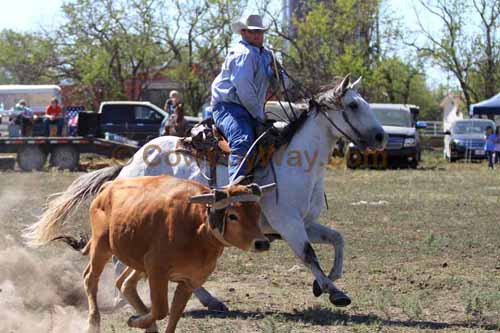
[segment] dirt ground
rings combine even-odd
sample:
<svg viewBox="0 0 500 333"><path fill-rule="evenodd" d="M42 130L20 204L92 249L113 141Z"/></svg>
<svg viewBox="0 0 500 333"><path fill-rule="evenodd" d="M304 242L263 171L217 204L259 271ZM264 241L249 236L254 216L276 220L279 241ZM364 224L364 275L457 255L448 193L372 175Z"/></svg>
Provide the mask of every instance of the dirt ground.
<svg viewBox="0 0 500 333"><path fill-rule="evenodd" d="M335 308L329 302L326 294L316 299L312 293L312 274L298 262L284 242L273 242L271 252L263 254L246 254L231 248L226 251L206 286L225 302L230 309L227 313L209 312L193 297L178 327L179 332L477 332L500 330L500 170L488 171L485 163L446 163L437 155L426 154L419 170L348 170L343 167L331 167L326 182L329 210L323 213L320 221L341 231L345 238L344 276L337 284L353 298L352 306L344 309ZM34 250L25 248L20 240L20 232L24 226L34 222L49 194L65 189L79 173L48 171L35 173L4 172L0 177L0 332L80 332L85 325L86 305L81 276L86 259L61 245ZM104 332L140 332L127 327L126 320L132 313L128 307L112 311L112 274L109 266L101 283L100 301L103 306L102 323ZM333 250L327 246L314 246L323 268L329 271L333 258ZM84 231L89 227L84 206L68 223ZM142 293L147 296L147 288L142 285ZM160 330L165 329L165 321L161 321Z"/></svg>

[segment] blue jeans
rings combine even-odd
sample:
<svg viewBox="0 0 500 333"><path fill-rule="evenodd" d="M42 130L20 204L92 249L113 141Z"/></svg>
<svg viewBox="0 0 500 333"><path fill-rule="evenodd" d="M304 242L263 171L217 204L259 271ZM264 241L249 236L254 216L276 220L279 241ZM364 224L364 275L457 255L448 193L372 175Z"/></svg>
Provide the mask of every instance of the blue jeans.
<svg viewBox="0 0 500 333"><path fill-rule="evenodd" d="M45 136L49 136L50 134L50 124L57 124L57 136L62 136L62 131L64 124L64 119L62 118L57 118L51 121L49 118L44 118L43 120L45 131Z"/></svg>
<svg viewBox="0 0 500 333"><path fill-rule="evenodd" d="M229 176L230 182L243 175L247 175L251 166L247 161L239 168L241 162L244 157L255 140L255 130L257 122L243 106L233 103L222 102L214 105L212 112L212 116L217 127L224 135L228 141L231 151L229 159Z"/></svg>
<svg viewBox="0 0 500 333"><path fill-rule="evenodd" d="M486 153L488 160L488 167L492 169L494 168L494 166L495 160L494 162L495 157L495 153L496 152L487 150Z"/></svg>

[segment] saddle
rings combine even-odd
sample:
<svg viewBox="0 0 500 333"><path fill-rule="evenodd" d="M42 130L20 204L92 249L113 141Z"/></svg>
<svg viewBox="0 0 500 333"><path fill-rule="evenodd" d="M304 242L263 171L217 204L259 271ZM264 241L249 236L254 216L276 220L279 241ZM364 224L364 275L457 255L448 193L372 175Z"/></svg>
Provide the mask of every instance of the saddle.
<svg viewBox="0 0 500 333"><path fill-rule="evenodd" d="M175 150L190 154L197 160L204 160L211 166L212 182L215 177L216 164L228 165L228 161L231 150L227 141L221 131L217 129L212 118L208 118L194 126L190 132L190 135L179 140ZM273 121L266 122L256 133L258 138L257 147L253 149L253 154L247 162L250 167L248 174L251 174L256 168L268 166L272 159L273 155L280 147L289 143L295 133L305 121L307 116L305 112L294 122L288 123Z"/></svg>
<svg viewBox="0 0 500 333"><path fill-rule="evenodd" d="M209 118L199 123L192 128L187 137L181 138L178 142L176 149L187 153L198 159L202 159L210 163L227 165L230 152L231 151L228 143L220 131L216 128L212 118Z"/></svg>

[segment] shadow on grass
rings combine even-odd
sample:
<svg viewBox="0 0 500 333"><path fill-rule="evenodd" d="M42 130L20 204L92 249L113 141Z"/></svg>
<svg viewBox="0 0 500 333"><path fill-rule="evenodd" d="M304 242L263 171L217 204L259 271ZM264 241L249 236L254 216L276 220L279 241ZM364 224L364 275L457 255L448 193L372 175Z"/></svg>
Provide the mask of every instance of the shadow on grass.
<svg viewBox="0 0 500 333"><path fill-rule="evenodd" d="M280 321L284 321L299 322L314 325L324 326L339 325L375 325L389 327L403 327L430 330L459 328L478 329L498 331L500 326L491 324L489 325L480 325L476 323L459 322L451 323L432 321L400 320L391 320L385 319L373 314L350 314L340 311L325 309L309 308L302 311L287 312L273 311L266 311L262 312L256 311L241 311L237 310L225 312L213 312L206 310L198 310L188 311L184 313L185 316L193 318L204 318L208 317L226 319L261 319L267 316L277 316Z"/></svg>

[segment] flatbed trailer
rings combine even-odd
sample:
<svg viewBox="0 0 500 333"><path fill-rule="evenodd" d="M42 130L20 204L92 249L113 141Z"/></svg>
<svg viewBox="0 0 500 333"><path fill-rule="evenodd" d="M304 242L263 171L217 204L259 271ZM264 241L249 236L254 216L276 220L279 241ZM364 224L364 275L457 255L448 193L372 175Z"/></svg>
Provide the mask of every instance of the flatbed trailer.
<svg viewBox="0 0 500 333"><path fill-rule="evenodd" d="M78 136L76 137L0 137L0 153L15 153L17 162L21 170L25 171L40 170L44 167L49 157L49 165L62 169L75 170L79 168L80 153L93 153L112 158L123 159L131 156L140 148L139 146L95 137L86 137Z"/></svg>

